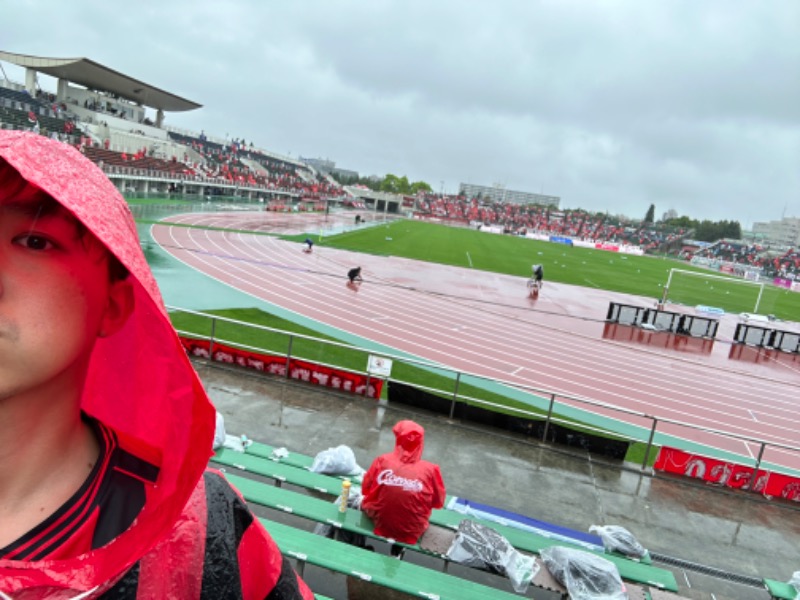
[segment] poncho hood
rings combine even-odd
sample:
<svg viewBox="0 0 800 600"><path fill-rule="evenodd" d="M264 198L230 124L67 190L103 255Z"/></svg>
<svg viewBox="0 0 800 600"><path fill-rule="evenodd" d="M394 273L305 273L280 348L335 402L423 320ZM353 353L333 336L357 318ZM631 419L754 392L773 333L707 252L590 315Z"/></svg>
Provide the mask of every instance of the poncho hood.
<svg viewBox="0 0 800 600"><path fill-rule="evenodd" d="M408 420L404 420L397 423L393 428L396 441L394 452L396 456L401 462L408 463L414 463L420 460L423 452L424 444L424 428L415 422Z"/></svg>
<svg viewBox="0 0 800 600"><path fill-rule="evenodd" d="M109 544L80 556L54 561L0 561L0 583L14 582L11 592L28 590L26 597L67 598L105 585L117 578L170 533L204 470L210 457L216 414L170 322L155 281L142 252L133 218L124 199L104 173L76 149L60 142L29 133L0 131L0 156L26 180L54 198L69 211L110 250L129 271L134 283L135 309L124 327L112 336L98 340L94 348L82 400L82 410L117 431L132 451L160 468L157 483L148 490L146 504L132 525Z"/></svg>

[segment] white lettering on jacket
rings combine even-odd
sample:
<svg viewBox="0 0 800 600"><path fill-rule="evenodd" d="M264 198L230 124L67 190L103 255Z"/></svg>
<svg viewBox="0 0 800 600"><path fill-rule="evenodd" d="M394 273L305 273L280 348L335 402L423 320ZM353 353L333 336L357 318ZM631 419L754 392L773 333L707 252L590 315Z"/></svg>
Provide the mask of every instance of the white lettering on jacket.
<svg viewBox="0 0 800 600"><path fill-rule="evenodd" d="M393 470L387 469L380 472L377 478L377 484L398 487L402 487L404 491L416 492L417 493L422 492L423 488L423 484L421 481L414 479L408 479L394 474Z"/></svg>

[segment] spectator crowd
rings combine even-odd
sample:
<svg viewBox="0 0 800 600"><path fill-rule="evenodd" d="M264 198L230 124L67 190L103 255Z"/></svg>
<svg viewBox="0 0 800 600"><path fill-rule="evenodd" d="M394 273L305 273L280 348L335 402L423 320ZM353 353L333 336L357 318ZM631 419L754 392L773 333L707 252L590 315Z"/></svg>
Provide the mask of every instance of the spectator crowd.
<svg viewBox="0 0 800 600"><path fill-rule="evenodd" d="M522 235L529 233L562 236L589 241L625 244L640 246L646 251L655 251L684 237L687 233L684 229L649 223L639 223L601 213L592 213L579 209L557 209L548 206L487 201L476 198L469 199L463 196L444 196L426 194L417 199L416 208L419 216L430 217L459 222L502 226L507 233Z"/></svg>

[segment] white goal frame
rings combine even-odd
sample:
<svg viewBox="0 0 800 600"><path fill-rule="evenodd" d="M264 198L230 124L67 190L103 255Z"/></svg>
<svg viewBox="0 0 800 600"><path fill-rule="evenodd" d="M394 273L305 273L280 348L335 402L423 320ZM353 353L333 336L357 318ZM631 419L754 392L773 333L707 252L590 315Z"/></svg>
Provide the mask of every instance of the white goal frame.
<svg viewBox="0 0 800 600"><path fill-rule="evenodd" d="M693 277L722 280L730 283L755 286L760 287L753 312L757 314L763 294L765 285L763 281L753 281L745 278L727 277L725 276L676 268L671 268L667 282L663 289L661 305L666 304L669 295L669 291L672 279L674 273L683 273Z"/></svg>

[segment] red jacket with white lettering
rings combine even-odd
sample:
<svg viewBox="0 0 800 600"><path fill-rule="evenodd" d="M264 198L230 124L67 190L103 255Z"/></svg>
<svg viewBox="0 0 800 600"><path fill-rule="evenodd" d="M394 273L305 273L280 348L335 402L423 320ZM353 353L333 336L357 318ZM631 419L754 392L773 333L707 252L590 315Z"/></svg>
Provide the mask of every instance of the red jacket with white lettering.
<svg viewBox="0 0 800 600"><path fill-rule="evenodd" d="M405 420L397 423L393 429L396 440L395 451L380 456L375 459L363 478L362 491L364 496L361 506L363 511L374 520L376 534L405 543L414 544L427 528L432 509L443 507L446 494L439 466L421 459L424 443L424 428L412 421Z"/></svg>

